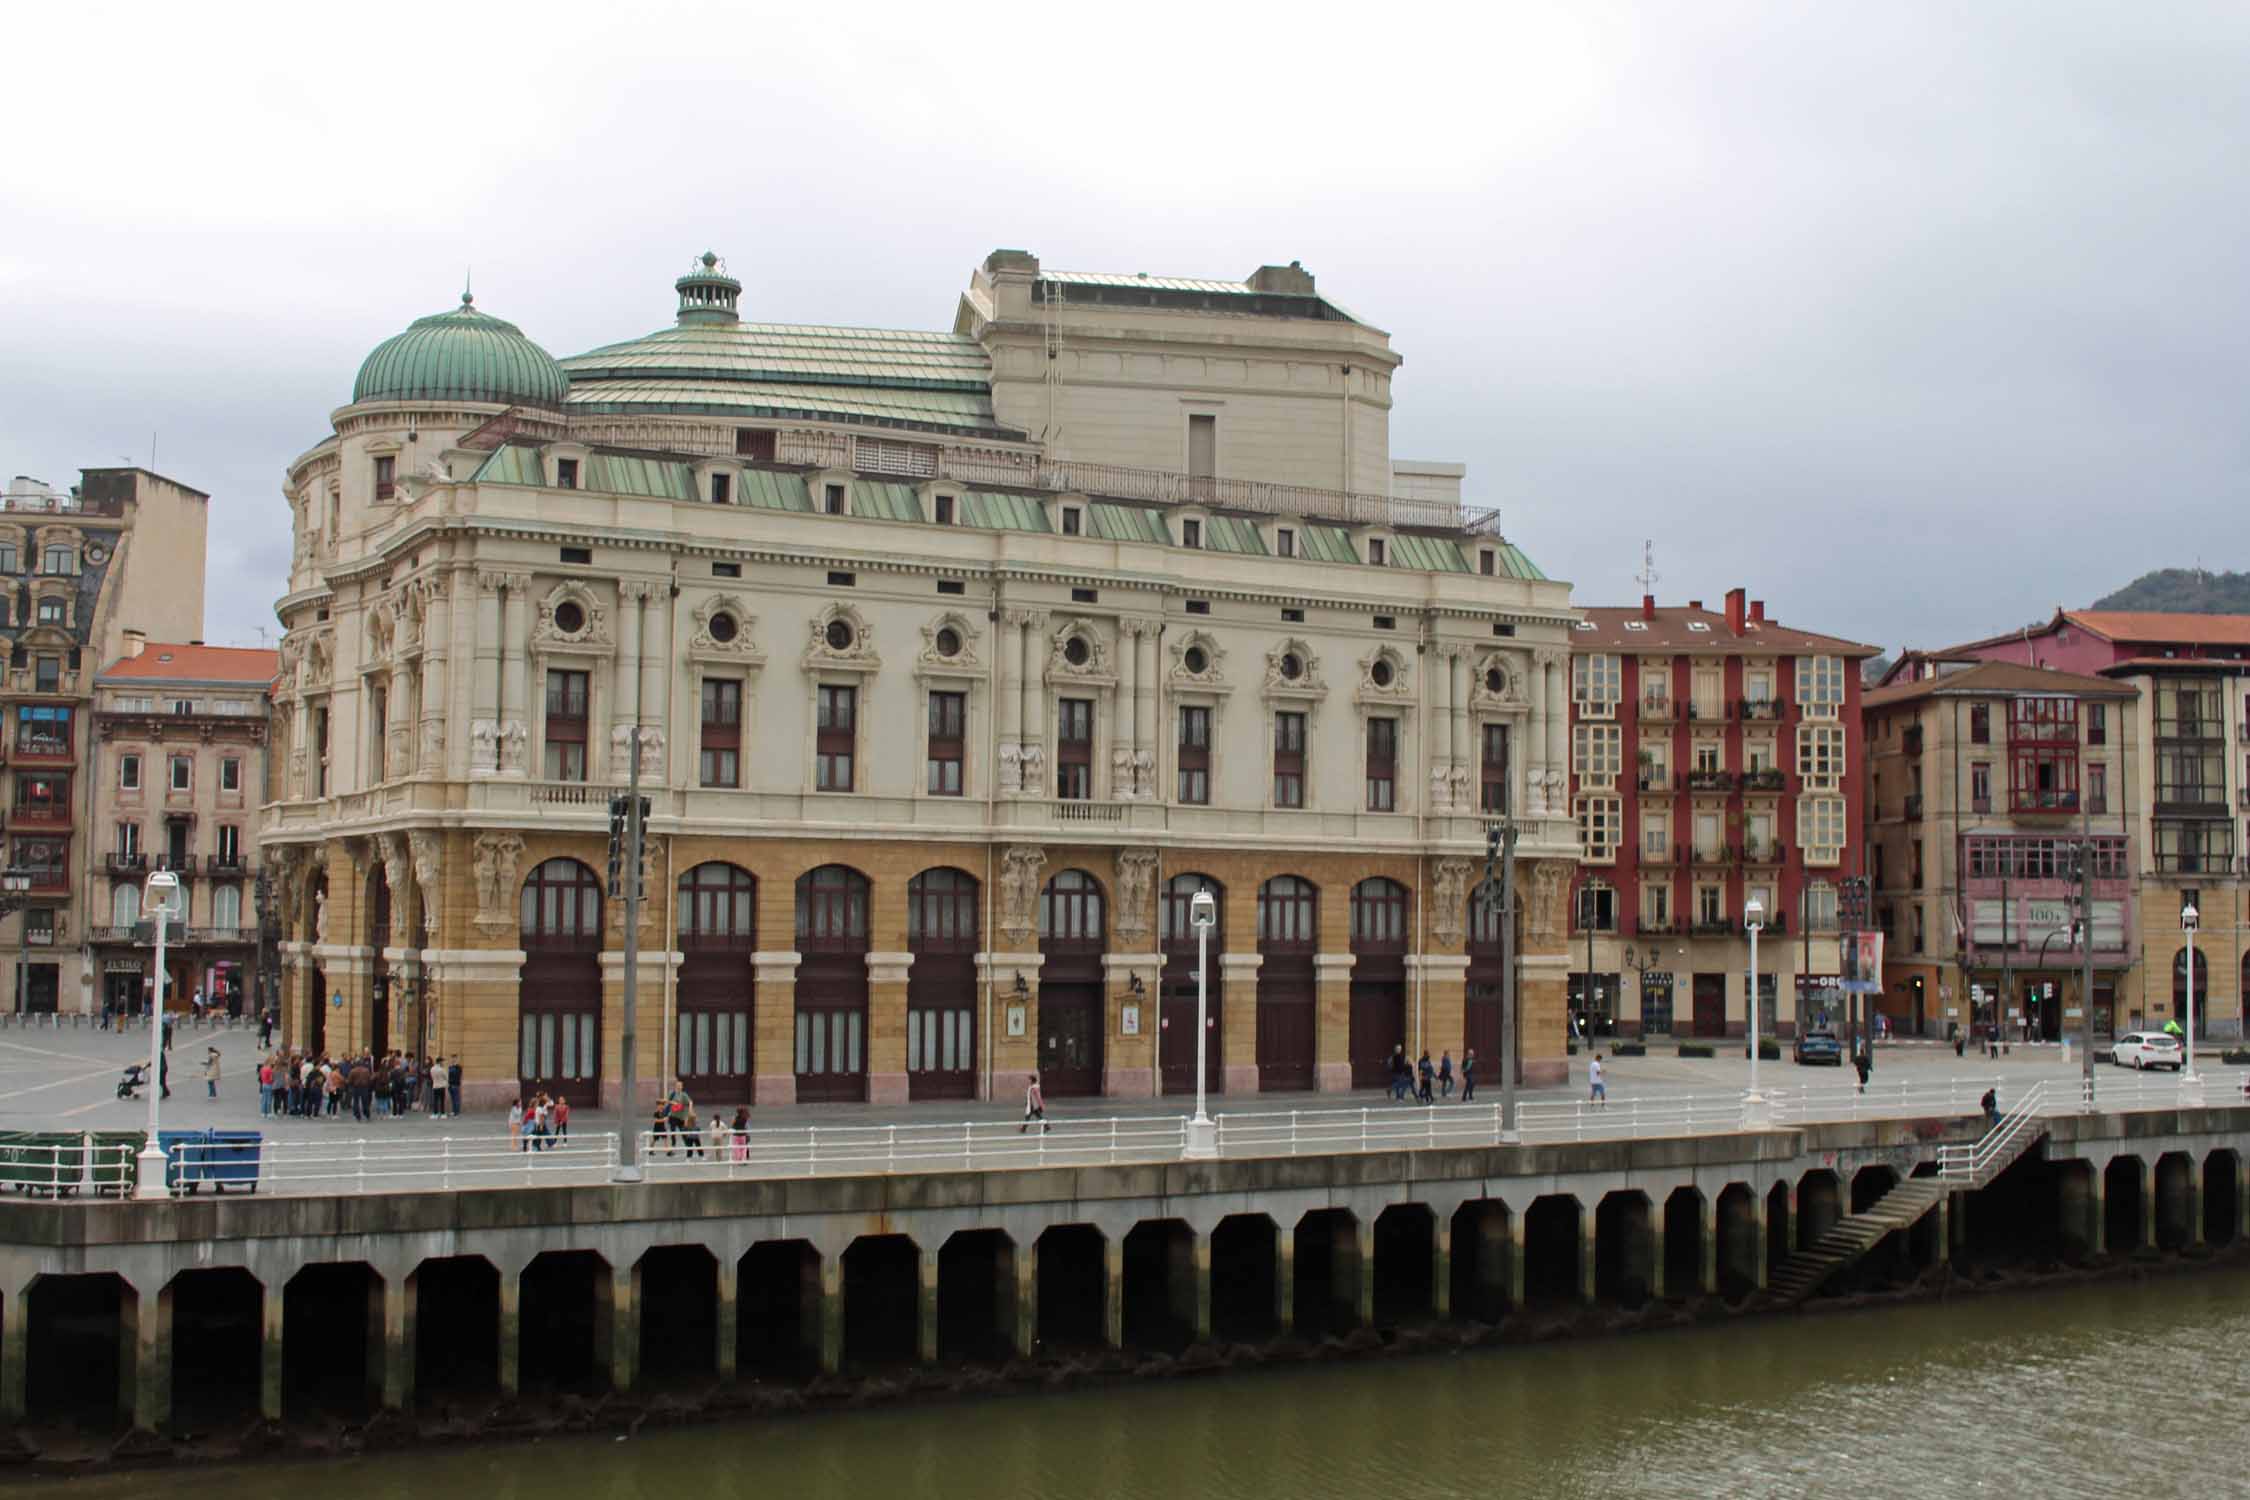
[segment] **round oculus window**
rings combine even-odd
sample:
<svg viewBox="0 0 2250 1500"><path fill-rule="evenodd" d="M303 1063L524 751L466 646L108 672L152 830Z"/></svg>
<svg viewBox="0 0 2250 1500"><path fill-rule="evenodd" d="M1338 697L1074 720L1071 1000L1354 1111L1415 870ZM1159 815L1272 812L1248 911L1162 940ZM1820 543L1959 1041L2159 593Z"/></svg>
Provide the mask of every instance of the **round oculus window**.
<svg viewBox="0 0 2250 1500"><path fill-rule="evenodd" d="M1063 654L1064 659L1070 666L1084 666L1088 661L1091 654L1089 645L1083 637L1074 636L1065 643Z"/></svg>
<svg viewBox="0 0 2250 1500"><path fill-rule="evenodd" d="M846 651L852 647L854 640L854 633L849 621L839 618L830 621L825 629L824 638L829 648L836 651Z"/></svg>
<svg viewBox="0 0 2250 1500"><path fill-rule="evenodd" d="M1209 666L1208 654L1200 647L1190 647L1184 652L1183 663L1188 672L1199 675L1207 671Z"/></svg>
<svg viewBox="0 0 2250 1500"><path fill-rule="evenodd" d="M1505 673L1498 667L1487 669L1484 678L1485 689L1491 694L1498 695L1504 693L1507 681Z"/></svg>
<svg viewBox="0 0 2250 1500"><path fill-rule="evenodd" d="M739 626L734 616L724 611L713 614L710 618L707 629L712 640L721 644L730 643L735 640L739 632Z"/></svg>
<svg viewBox="0 0 2250 1500"><path fill-rule="evenodd" d="M1370 668L1370 679L1377 688L1387 688L1392 684L1395 674L1393 666L1387 659L1377 659Z"/></svg>
<svg viewBox="0 0 2250 1500"><path fill-rule="evenodd" d="M1297 681L1303 674L1303 663L1295 653L1286 653L1281 658L1279 668L1282 679L1289 681Z"/></svg>
<svg viewBox="0 0 2250 1500"><path fill-rule="evenodd" d="M945 627L938 630L934 638L934 648L937 655L946 658L956 657L961 652L962 642L959 633L951 627Z"/></svg>
<svg viewBox="0 0 2250 1500"><path fill-rule="evenodd" d="M553 619L556 630L567 635L575 635L583 631L586 625L586 616L583 608L577 601L566 600L554 606Z"/></svg>

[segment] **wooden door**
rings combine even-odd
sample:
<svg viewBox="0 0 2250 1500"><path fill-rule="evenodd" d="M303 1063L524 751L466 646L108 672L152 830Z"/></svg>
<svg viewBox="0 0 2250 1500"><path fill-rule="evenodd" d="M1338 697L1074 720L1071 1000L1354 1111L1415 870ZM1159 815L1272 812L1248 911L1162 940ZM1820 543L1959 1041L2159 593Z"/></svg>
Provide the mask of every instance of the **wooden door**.
<svg viewBox="0 0 2250 1500"><path fill-rule="evenodd" d="M1471 1050L1475 1053L1480 1081L1497 1084L1501 1062L1504 1057L1502 988L1500 983L1471 981L1465 988L1463 1057Z"/></svg>
<svg viewBox="0 0 2250 1500"><path fill-rule="evenodd" d="M1406 1042L1404 984L1393 980L1355 981L1350 987L1349 1050L1353 1088L1385 1088L1390 1083L1390 1060L1395 1049ZM1417 1055L1409 1048L1410 1061Z"/></svg>
<svg viewBox="0 0 2250 1500"><path fill-rule="evenodd" d="M1701 1038L1719 1038L1727 1035L1725 990L1726 976L1722 974L1698 973L1693 978L1693 1020L1694 1036Z"/></svg>
<svg viewBox="0 0 2250 1500"><path fill-rule="evenodd" d="M754 1055L753 1013L754 975L749 956L755 948L755 879L745 869L723 862L706 862L690 869L678 879L676 912L682 958L677 977L673 1069L691 1097L706 1108L751 1102Z"/></svg>
<svg viewBox="0 0 2250 1500"><path fill-rule="evenodd" d="M1160 1062L1162 1086L1165 1095L1194 1093L1198 1061L1197 1037L1198 987L1192 973L1184 978L1167 977L1163 982L1160 1024ZM1207 1043L1204 1064L1207 1093L1223 1092L1223 1058L1220 1007L1221 987L1214 982L1210 987L1203 1035Z"/></svg>
<svg viewBox="0 0 2250 1500"><path fill-rule="evenodd" d="M1042 1089L1049 1097L1083 1097L1099 1095L1102 1089L1104 1024L1101 983L1065 980L1042 983L1038 992Z"/></svg>
<svg viewBox="0 0 2250 1500"><path fill-rule="evenodd" d="M909 1099L968 1099L976 1096L976 953L980 947L980 884L965 872L941 867L923 872L910 881L908 893L908 940L914 959L908 978L906 1063Z"/></svg>
<svg viewBox="0 0 2250 1500"><path fill-rule="evenodd" d="M599 1098L602 1003L602 892L591 869L574 859L545 860L526 880L521 893L520 938L526 957L519 986L518 1075L524 1096L539 1092L592 1104Z"/></svg>

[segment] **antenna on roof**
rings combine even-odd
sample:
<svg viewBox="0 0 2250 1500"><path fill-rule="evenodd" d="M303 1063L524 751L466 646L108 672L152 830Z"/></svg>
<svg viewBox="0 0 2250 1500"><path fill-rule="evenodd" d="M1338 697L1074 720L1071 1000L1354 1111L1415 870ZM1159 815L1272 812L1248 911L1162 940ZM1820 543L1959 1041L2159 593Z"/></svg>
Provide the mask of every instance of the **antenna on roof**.
<svg viewBox="0 0 2250 1500"><path fill-rule="evenodd" d="M1660 576L1655 569L1653 563L1653 540L1644 540L1644 566L1637 579L1641 584L1644 595L1654 595L1654 586Z"/></svg>

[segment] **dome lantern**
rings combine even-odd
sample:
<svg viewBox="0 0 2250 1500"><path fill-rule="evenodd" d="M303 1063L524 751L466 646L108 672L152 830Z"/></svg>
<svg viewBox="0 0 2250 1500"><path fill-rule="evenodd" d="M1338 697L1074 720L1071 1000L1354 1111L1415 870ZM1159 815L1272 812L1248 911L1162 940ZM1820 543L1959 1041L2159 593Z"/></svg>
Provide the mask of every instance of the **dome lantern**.
<svg viewBox="0 0 2250 1500"><path fill-rule="evenodd" d="M739 321L738 302L741 290L741 283L727 274L719 257L708 249L674 285L679 295L678 322L682 326L703 323L735 323Z"/></svg>
<svg viewBox="0 0 2250 1500"><path fill-rule="evenodd" d="M464 290L459 307L415 320L407 329L378 345L361 365L354 386L352 402L435 400L561 408L568 388L568 378L549 353L524 335L518 326L475 309L470 292Z"/></svg>

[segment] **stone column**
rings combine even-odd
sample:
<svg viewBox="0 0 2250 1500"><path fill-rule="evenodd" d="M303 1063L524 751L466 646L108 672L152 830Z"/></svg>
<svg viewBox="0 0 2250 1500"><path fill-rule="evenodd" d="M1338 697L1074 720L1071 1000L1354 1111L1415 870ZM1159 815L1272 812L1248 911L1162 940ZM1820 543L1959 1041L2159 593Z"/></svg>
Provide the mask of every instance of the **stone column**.
<svg viewBox="0 0 2250 1500"><path fill-rule="evenodd" d="M594 753L606 756L608 764L600 770L589 767L590 779L600 779L603 774L619 785L627 784L630 773L629 733L618 732L645 720L645 711L640 701L640 660L642 648L642 604L647 590L637 582L620 582L618 589L618 646L612 662L611 697L608 716L611 728L606 736L596 727Z"/></svg>
<svg viewBox="0 0 2250 1500"><path fill-rule="evenodd" d="M610 1307L609 1312L610 1342L609 1359L611 1390L618 1393L630 1392L637 1383L640 1338L639 1289L640 1269L637 1265L611 1268Z"/></svg>
<svg viewBox="0 0 2250 1500"><path fill-rule="evenodd" d="M1545 674L1547 684L1545 734L1547 745L1546 763L1551 776L1567 777L1570 763L1567 738L1569 693L1567 658L1557 655L1549 660ZM1563 805L1553 809L1559 814L1567 810L1567 793Z"/></svg>
<svg viewBox="0 0 2250 1500"><path fill-rule="evenodd" d="M841 1249L831 1253L823 1253L820 1261L818 1297L819 1368L822 1373L832 1375L840 1372L843 1356L845 1321L845 1295Z"/></svg>
<svg viewBox="0 0 2250 1500"><path fill-rule="evenodd" d="M735 1380L738 1371L739 1315L739 1263L732 1246L727 1246L717 1257L715 1293L714 1342L714 1368L717 1378L723 1382Z"/></svg>
<svg viewBox="0 0 2250 1500"><path fill-rule="evenodd" d="M527 696L529 656L528 574L509 575L502 640L501 675L501 716L499 762L502 774L528 775L530 714Z"/></svg>
<svg viewBox="0 0 2250 1500"><path fill-rule="evenodd" d="M868 1098L872 1105L902 1104L908 1101L909 1083L906 1066L907 999L909 975L914 955L910 952L867 953L869 1015L867 1027Z"/></svg>
<svg viewBox="0 0 2250 1500"><path fill-rule="evenodd" d="M420 667L420 724L415 756L416 773L422 780L441 779L445 773L447 696L450 682L451 606L443 575L437 575L424 585L423 654Z"/></svg>
<svg viewBox="0 0 2250 1500"><path fill-rule="evenodd" d="M665 587L653 583L646 586L641 658L640 719L642 726L643 785L672 785L670 760L672 688L675 676L675 601Z"/></svg>
<svg viewBox="0 0 2250 1500"><path fill-rule="evenodd" d="M1375 1321L1375 1274L1374 1221L1372 1217L1355 1217L1353 1229L1353 1247L1350 1261L1353 1283L1352 1296L1356 1327L1371 1327Z"/></svg>
<svg viewBox="0 0 2250 1500"><path fill-rule="evenodd" d="M626 1108L635 1129L648 1119L655 1100L672 1081L659 1076L665 1051L664 1004L667 970L675 972L684 961L684 953L642 950L637 968L638 1006L635 1017L637 1038L637 1084L642 1099L630 1104L622 1100L623 1076L622 1049L627 1000L623 979L623 902L611 903L607 914L616 923L599 958L602 979L603 1007L599 1043L601 1048L599 1108L608 1109ZM659 896L652 884L651 902L643 907L644 918L649 917ZM657 875L661 880L661 852L656 859ZM649 940L644 920L643 943Z"/></svg>
<svg viewBox="0 0 2250 1500"><path fill-rule="evenodd" d="M1352 1087L1349 1048L1350 975L1356 960L1353 954L1316 953L1316 1026L1315 1089L1324 1092L1348 1092Z"/></svg>
<svg viewBox="0 0 2250 1500"><path fill-rule="evenodd" d="M1046 615L1035 612L1024 614L1025 626L1021 686L1021 737L1024 766L1023 789L1026 796L1044 797L1051 794L1052 783L1047 762L1044 731L1045 666L1046 644L1043 636Z"/></svg>
<svg viewBox="0 0 2250 1500"><path fill-rule="evenodd" d="M2086 1215L2088 1254L2098 1256L2108 1252L2107 1240L2105 1174L2101 1163L2090 1163L2091 1169L2087 1175Z"/></svg>
<svg viewBox="0 0 2250 1500"><path fill-rule="evenodd" d="M268 1422L280 1422L284 1414L284 1336L285 1282L269 1281L261 1286L260 1408L262 1418Z"/></svg>
<svg viewBox="0 0 2250 1500"><path fill-rule="evenodd" d="M1457 1074L1465 1049L1465 976L1470 960L1465 956L1440 955L1424 956L1409 955L1406 962L1410 986L1419 985L1422 1023L1418 1045L1435 1054L1452 1050ZM1409 1004L1416 998L1410 989Z"/></svg>
<svg viewBox="0 0 2250 1500"><path fill-rule="evenodd" d="M938 1299L939 1253L937 1249L917 1245L918 1271L917 1296L917 1351L920 1361L926 1364L936 1362L939 1356L939 1304Z"/></svg>
<svg viewBox="0 0 2250 1500"><path fill-rule="evenodd" d="M996 703L999 756L1000 760L998 788L1003 794L1020 790L1019 754L1020 750L1024 652L1024 617L1021 611L1009 610L1002 615L998 631L1001 671Z"/></svg>
<svg viewBox="0 0 2250 1500"><path fill-rule="evenodd" d="M1020 1100L1026 1075L1040 1066L1038 1050L1038 987L1045 956L1036 952L983 952L976 956L978 981L980 1086L989 1075L993 1094L1002 1100ZM1008 1011L1020 1002L1025 1013L1024 1035L1008 1036ZM1014 979L1021 973L1027 990L1021 1003L1014 995ZM990 1026L984 1024L982 1006L985 994L991 994ZM1017 934L1006 934L1003 940L1016 941Z"/></svg>
<svg viewBox="0 0 2250 1500"><path fill-rule="evenodd" d="M1112 1098L1147 1098L1155 1094L1155 1067L1159 1054L1160 991L1163 956L1158 953L1110 953L1102 957L1105 986L1104 1024L1105 1028L1103 1094ZM1122 1007L1136 1004L1140 1009L1140 1032L1129 1038L1122 1033ZM1129 990L1133 976L1140 976L1144 993L1136 997Z"/></svg>
<svg viewBox="0 0 2250 1500"><path fill-rule="evenodd" d="M506 1396L515 1397L520 1390L521 1338L521 1267L506 1265L499 1268L499 1312L497 1354L497 1378L500 1391Z"/></svg>
<svg viewBox="0 0 2250 1500"><path fill-rule="evenodd" d="M1451 758L1461 780L1457 784L1473 788L1477 785L1476 757L1479 749L1473 742L1469 711L1470 694L1473 690L1470 660L1465 652L1456 652L1449 659L1451 689L1449 699L1451 726ZM1475 808L1475 794L1472 790L1462 806L1465 811Z"/></svg>
<svg viewBox="0 0 2250 1500"><path fill-rule="evenodd" d="M1229 1095L1255 1095L1260 1086L1257 1062L1257 976L1263 957L1253 952L1213 954L1213 996L1222 997L1220 1033L1224 1090Z"/></svg>
<svg viewBox="0 0 2250 1500"><path fill-rule="evenodd" d="M753 1095L756 1106L789 1105L795 1102L794 1084L795 1032L794 983L801 956L794 951L754 952Z"/></svg>
<svg viewBox="0 0 2250 1500"><path fill-rule="evenodd" d="M1583 1305L1593 1305L1596 1300L1597 1286L1598 1200L1592 1205L1580 1202L1580 1228L1577 1265L1578 1301Z"/></svg>
<svg viewBox="0 0 2250 1500"><path fill-rule="evenodd" d="M1451 1317L1451 1279L1453 1216L1442 1211L1440 1207L1432 1205L1432 1313L1440 1321Z"/></svg>
<svg viewBox="0 0 2250 1500"><path fill-rule="evenodd" d="M1011 1345L1013 1353L1020 1358L1029 1358L1036 1347L1038 1302L1037 1291L1037 1268L1038 1246L1035 1238L1013 1247L1013 1312Z"/></svg>
<svg viewBox="0 0 2250 1500"><path fill-rule="evenodd" d="M1114 698L1108 796L1114 800L1131 801L1139 797L1135 772L1136 750L1145 745L1140 733L1136 702L1137 675L1139 670L1139 628L1137 622L1121 622L1118 643L1118 687Z"/></svg>
<svg viewBox="0 0 2250 1500"><path fill-rule="evenodd" d="M475 574L476 610L470 690L470 728L471 756L468 769L474 774L490 774L497 770L497 748L501 718L502 636L502 595L507 575L488 571Z"/></svg>
<svg viewBox="0 0 2250 1500"><path fill-rule="evenodd" d="M1123 1238L1121 1234L1104 1233L1104 1343L1111 1349L1123 1348L1123 1287L1124 1279Z"/></svg>
<svg viewBox="0 0 2250 1500"><path fill-rule="evenodd" d="M382 1407L392 1410L408 1410L414 1401L416 1313L418 1290L412 1273L401 1273L395 1281L387 1277L373 1299L381 1301Z"/></svg>
<svg viewBox="0 0 2250 1500"><path fill-rule="evenodd" d="M449 622L448 669L446 673L446 713L449 722L444 765L448 776L457 780L468 777L474 740L472 725L479 716L475 706L478 681L478 626L479 592L475 570L467 565L455 565L446 576ZM482 717L489 722L494 715L488 710Z"/></svg>
<svg viewBox="0 0 2250 1500"><path fill-rule="evenodd" d="M1716 1200L1710 1197L1700 1195L1697 1223L1699 1256L1698 1265L1698 1292L1707 1297L1717 1294L1717 1263L1718 1257Z"/></svg>
<svg viewBox="0 0 2250 1500"><path fill-rule="evenodd" d="M1137 795L1144 800L1162 800L1159 785L1162 761L1162 734L1158 727L1161 685L1155 628L1145 623L1131 637L1136 665L1134 678L1135 768Z"/></svg>
<svg viewBox="0 0 2250 1500"><path fill-rule="evenodd" d="M1751 1198L1752 1241L1750 1260L1750 1279L1754 1290L1763 1291L1768 1284L1770 1268L1768 1263L1769 1231L1769 1217L1767 1196L1764 1192L1752 1191ZM1944 1204L1942 1199L1938 1211L1943 1212Z"/></svg>
<svg viewBox="0 0 2250 1500"><path fill-rule="evenodd" d="M29 1320L28 1296L32 1286L27 1283L9 1287L6 1297L4 1317L0 1317L0 1421L19 1423L24 1419L27 1408L27 1372Z"/></svg>
<svg viewBox="0 0 2250 1500"><path fill-rule="evenodd" d="M2203 1211L2205 1159L2189 1155L2186 1192L2187 1231L2185 1243L2189 1246L2201 1246L2205 1244Z"/></svg>
<svg viewBox="0 0 2250 1500"><path fill-rule="evenodd" d="M1432 669L1424 676L1428 689L1428 713L1427 726L1431 783L1426 789L1430 810L1438 811L1450 808L1451 737L1449 728L1451 713L1451 674L1448 668L1448 657L1433 651L1429 659Z"/></svg>
<svg viewBox="0 0 2250 1500"><path fill-rule="evenodd" d="M1276 1224L1275 1322L1280 1335L1286 1336L1293 1331L1295 1287L1294 1225Z"/></svg>
<svg viewBox="0 0 2250 1500"><path fill-rule="evenodd" d="M133 1342L131 1420L135 1429L156 1432L170 1421L172 1404L171 1373L174 1293L168 1284L160 1289L137 1287Z"/></svg>

